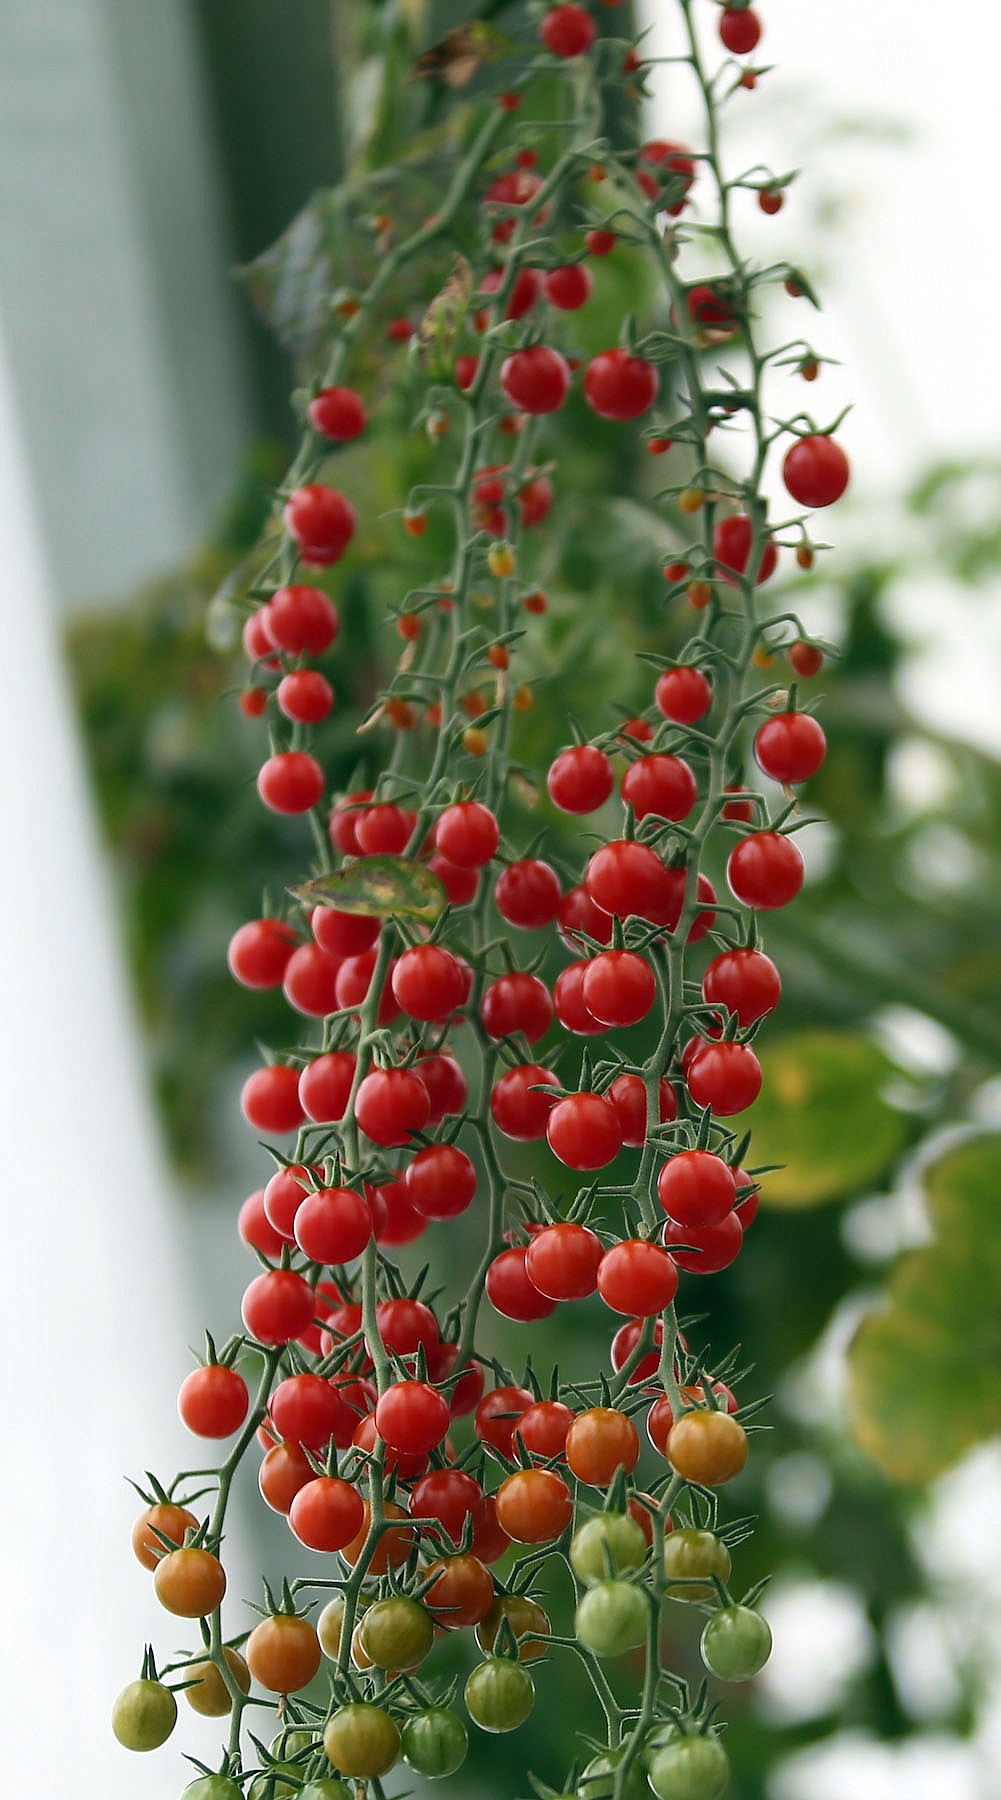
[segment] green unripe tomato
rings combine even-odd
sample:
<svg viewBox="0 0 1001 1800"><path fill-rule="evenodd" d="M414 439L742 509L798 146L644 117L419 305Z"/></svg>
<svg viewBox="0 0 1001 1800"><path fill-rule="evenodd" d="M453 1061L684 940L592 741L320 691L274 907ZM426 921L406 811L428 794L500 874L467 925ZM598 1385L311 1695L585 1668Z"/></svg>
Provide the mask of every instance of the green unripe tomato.
<svg viewBox="0 0 1001 1800"><path fill-rule="evenodd" d="M321 1778L309 1782L299 1793L298 1800L353 1800L352 1792L347 1784L336 1778Z"/></svg>
<svg viewBox="0 0 1001 1800"><path fill-rule="evenodd" d="M169 1738L177 1719L177 1705L173 1693L157 1680L139 1679L126 1686L114 1702L111 1718L112 1732L124 1747L133 1751L146 1752L158 1748Z"/></svg>
<svg viewBox="0 0 1001 1800"><path fill-rule="evenodd" d="M618 1580L605 1580L590 1588L577 1605L575 1617L576 1636L583 1646L600 1656L618 1655L641 1644L645 1639L649 1617L649 1604L642 1589L630 1583Z"/></svg>
<svg viewBox="0 0 1001 1800"><path fill-rule="evenodd" d="M679 1580L678 1586L668 1586L666 1592L673 1598L688 1602L715 1600L717 1596L715 1588L704 1580L698 1586L694 1578L714 1576L725 1583L731 1574L731 1559L725 1544L711 1532L692 1528L682 1528L669 1533L664 1540L663 1556L666 1576ZM687 1585L679 1585L682 1577Z"/></svg>
<svg viewBox="0 0 1001 1800"><path fill-rule="evenodd" d="M299 1757L301 1753L313 1747L315 1743L315 1735L311 1730L293 1727L280 1732L271 1742L271 1753L274 1757L289 1760Z"/></svg>
<svg viewBox="0 0 1001 1800"><path fill-rule="evenodd" d="M622 1748L609 1750L595 1757L585 1766L578 1783L578 1800L613 1800L616 1773L625 1753ZM623 1800L649 1800L649 1790L644 1767L638 1757L633 1760L626 1778Z"/></svg>
<svg viewBox="0 0 1001 1800"><path fill-rule="evenodd" d="M464 1762L468 1752L468 1735L462 1720L446 1707L432 1707L413 1715L403 1727L401 1738L403 1756L408 1765L422 1776L433 1779L443 1778L456 1772Z"/></svg>
<svg viewBox="0 0 1001 1800"><path fill-rule="evenodd" d="M622 1572L642 1566L647 1554L647 1543L641 1525L627 1514L607 1512L587 1520L574 1534L570 1548L570 1562L579 1579L589 1585L604 1581Z"/></svg>
<svg viewBox="0 0 1001 1800"><path fill-rule="evenodd" d="M721 1680L736 1682L749 1680L759 1672L771 1655L772 1635L766 1620L750 1608L738 1605L720 1608L707 1622L702 1633L700 1648L706 1667Z"/></svg>
<svg viewBox="0 0 1001 1800"><path fill-rule="evenodd" d="M242 1790L235 1781L223 1775L213 1774L196 1780L183 1791L182 1800L242 1800Z"/></svg>
<svg viewBox="0 0 1001 1800"><path fill-rule="evenodd" d="M409 1671L417 1668L425 1659L433 1644L434 1630L430 1615L418 1601L402 1596L396 1596L376 1602L365 1614L360 1628L360 1642L372 1664L384 1670Z"/></svg>
<svg viewBox="0 0 1001 1800"><path fill-rule="evenodd" d="M358 1779L368 1779L380 1777L389 1771L398 1759L400 1744L400 1734L396 1723L384 1709L369 1703L352 1703L339 1709L327 1723L323 1736L324 1750L330 1762L346 1777Z"/></svg>
<svg viewBox="0 0 1001 1800"><path fill-rule="evenodd" d="M317 1620L316 1628L322 1651L328 1659L336 1660L339 1654L341 1634L346 1604L343 1594L337 1592L323 1609Z"/></svg>
<svg viewBox="0 0 1001 1800"><path fill-rule="evenodd" d="M250 1785L248 1800L290 1800L291 1795L299 1796L302 1767L296 1763L284 1761L273 1765L265 1772L258 1774Z"/></svg>
<svg viewBox="0 0 1001 1800"><path fill-rule="evenodd" d="M658 1751L651 1761L648 1773L649 1785L660 1800L719 1800L728 1786L730 1769L728 1757L719 1740L713 1736L686 1737Z"/></svg>
<svg viewBox="0 0 1001 1800"><path fill-rule="evenodd" d="M534 1704L535 1692L532 1678L521 1664L504 1657L489 1657L471 1673L465 1685L464 1696L466 1707L473 1722L483 1730L497 1734L515 1730L528 1718Z"/></svg>
<svg viewBox="0 0 1001 1800"><path fill-rule="evenodd" d="M648 1770L653 1759L659 1751L683 1740L683 1735L677 1725L669 1721L656 1725L643 1742L638 1759L642 1764L644 1771Z"/></svg>

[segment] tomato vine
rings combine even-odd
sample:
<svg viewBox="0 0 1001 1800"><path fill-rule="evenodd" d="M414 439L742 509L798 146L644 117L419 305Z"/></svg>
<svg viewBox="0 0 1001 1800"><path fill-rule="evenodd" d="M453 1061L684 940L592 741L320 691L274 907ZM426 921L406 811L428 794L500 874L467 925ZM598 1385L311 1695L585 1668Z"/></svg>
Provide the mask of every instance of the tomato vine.
<svg viewBox="0 0 1001 1800"><path fill-rule="evenodd" d="M759 945L758 915L794 900L803 877L798 789L823 762L824 734L792 685L760 682L777 653L806 681L825 658L793 614L765 612L760 595L781 554L816 554L801 512L775 521L765 479L775 445L795 508L829 506L845 491L849 464L830 427L767 412L774 375L818 370L808 343L761 349L758 298L769 286L809 295L798 270L751 265L735 246L732 202L745 189L774 214L787 184L766 169L725 176L718 115L757 75L747 62L762 29L749 7L675 0L705 126L700 148L641 138L636 83L648 66L597 6L548 6L515 44L454 32L430 62L485 82L466 149L435 214L397 242L387 215L367 286L333 297L330 351L300 401L303 436L245 591L246 713L266 717L271 741L257 781L264 805L309 822L313 859L283 910L240 927L228 955L237 982L283 990L318 1039L273 1056L243 1087L244 1116L271 1148L271 1178L241 1209L240 1234L262 1264L243 1298L243 1329L182 1386L181 1417L197 1436L235 1440L223 1463L150 1488L132 1542L167 1610L200 1623L201 1643L158 1674L152 1652L115 1707L115 1733L132 1748L154 1747L173 1727L173 1687L231 1723L222 1761L188 1789L192 1800L340 1799L344 1780L379 1786L401 1757L419 1774L445 1778L463 1764L467 1729L433 1669L437 1633L474 1629L482 1656L463 1689L468 1718L486 1732L515 1730L533 1708L532 1662L568 1650L588 1669L605 1732L563 1785L586 1800L621 1800L650 1788L662 1800L722 1794L729 1771L715 1700L661 1666L662 1610L671 1601L706 1611L702 1660L720 1681L749 1679L766 1661L771 1638L750 1592L737 1601L728 1583L747 1521L724 1519L717 1492L745 1467L757 1403L733 1394L734 1360L693 1352L679 1324L675 1295L734 1261L757 1209L759 1183L736 1119L761 1086L753 1037L780 1000L780 975ZM515 716L531 701L528 621L546 608L531 540L560 502L545 431L574 390L573 317L590 299L594 263L626 243L645 258L660 293L582 373L583 405L673 464L658 500L677 543L665 567L667 604L693 610L694 629L679 660L649 654L657 679L645 713L567 745L546 776L554 809L597 825L601 840L578 838L575 879L516 842L529 776L510 755ZM382 333L401 344L441 473L406 494L401 526L421 537L432 513L451 521L452 564L439 583L405 592L395 610L399 660L359 731L368 786L330 798L315 736L336 702L322 669L341 628L335 598L319 582L350 558L357 508L335 484L337 448L365 437L371 400L355 386L357 358ZM260 1623L224 1634L222 1541L233 1481L256 1439L264 1450L260 1491L306 1549L334 1560L266 1595ZM479 1351L483 1304L521 1326L595 1294L616 1322L609 1374L542 1389ZM443 1314L404 1284L393 1251L474 1207L482 1217L482 1250L465 1295ZM567 1203L505 1163L506 1142L542 1142L582 1184ZM492 923L491 903L510 931L556 932L572 958L551 989ZM532 1591L555 1558L573 1578L574 1632L556 1632ZM436 267L420 325L384 316L403 276ZM646 1655L641 1693L620 1699L603 1663L634 1648ZM269 1753L249 1728L252 1710L278 1705L281 1729ZM732 901L721 899L702 864L724 842ZM657 1027L647 1056L611 1035L647 1020ZM563 146L543 171L533 141L544 129ZM724 56L707 57L705 16L716 12ZM770 787L743 786L747 743ZM620 1180L603 1175L624 1149L640 1156ZM259 1353L255 1396L236 1366Z"/></svg>

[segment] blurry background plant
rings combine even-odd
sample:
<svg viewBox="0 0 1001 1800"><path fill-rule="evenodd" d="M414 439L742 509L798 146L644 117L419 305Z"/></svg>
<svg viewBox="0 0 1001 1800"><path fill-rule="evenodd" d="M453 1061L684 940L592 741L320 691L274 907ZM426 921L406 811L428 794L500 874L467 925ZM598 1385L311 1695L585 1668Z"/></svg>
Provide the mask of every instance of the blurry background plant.
<svg viewBox="0 0 1001 1800"><path fill-rule="evenodd" d="M793 916L776 915L768 944L784 975L784 1006L764 1048L765 1093L751 1113L757 1162L780 1161L744 1255L707 1293L713 1343L752 1343L763 1388L780 1383L769 1452L757 1457L761 1521L746 1579L779 1569L771 1604L777 1656L732 1724L737 1765L758 1773L740 1797L825 1795L823 1760L801 1761L833 1736L900 1744L930 1723L943 1743L981 1731L1001 1685L997 1628L974 1620L980 1568L958 1517L969 1518L970 1462L929 1500L921 1488L1001 1428L1001 1094L992 1082L1001 1054L1001 765L986 751L931 727L908 702L902 677L915 648L905 603L911 585L974 589L1001 564L1001 464L983 458L933 468L877 517L858 499L854 550L838 549L836 585L821 567L788 582L789 599L811 630L843 647L811 686L822 690L830 753L810 795L823 820L807 831L811 880ZM261 490L282 468L281 372L265 332L255 332L260 446L241 473L213 543L127 605L76 616L67 643L171 1155L200 1195L216 1194L226 1237L251 1170L224 1128L253 1034L276 1035L282 1001L235 991L224 966L228 936L260 899L254 871L294 878L298 837L255 802L255 731L234 702L240 664L225 652L226 608L216 600L262 524ZM297 131L264 179L259 144L246 156L263 45L227 5L199 9L236 243L249 258L312 181L344 171L344 187L318 193L245 273L258 316L294 357L308 359L318 312L353 267L345 194L395 156L425 159L430 193L456 127L440 84L407 84L413 62L464 10L388 3L335 9L339 106L329 114L313 45L291 57L274 94L311 72ZM515 752L540 767L565 740L567 717L631 708L645 686L637 649L670 654L677 626L664 608L660 563L671 537L643 496L660 485L654 458L624 464L618 435L568 406L559 453L564 534L545 582L549 610L534 624L540 673ZM441 572L433 524L423 539L401 534L396 566L360 534L348 595L355 655L342 662L330 739L332 782L347 787L358 759L356 725L373 695L387 601ZM430 458L397 385L358 453L373 515L397 507ZM590 351L610 342L635 270L623 249L602 263L579 336ZM565 1309L541 1329L539 1358L571 1366L588 1360L587 1324ZM527 1727L520 1762L552 1774L572 1755L552 1717ZM515 1775L485 1755L473 1778L496 1795L515 1793ZM372 214L393 211L392 185L371 185ZM279 1574L279 1534L263 1554L267 1574ZM803 1653L803 1618L823 1654ZM924 1768L938 1766L925 1733Z"/></svg>

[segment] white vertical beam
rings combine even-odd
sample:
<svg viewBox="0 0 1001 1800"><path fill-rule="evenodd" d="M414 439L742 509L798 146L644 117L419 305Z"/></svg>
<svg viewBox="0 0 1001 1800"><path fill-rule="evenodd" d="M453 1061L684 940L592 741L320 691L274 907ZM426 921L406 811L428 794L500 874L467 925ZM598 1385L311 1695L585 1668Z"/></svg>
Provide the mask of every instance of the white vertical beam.
<svg viewBox="0 0 1001 1800"><path fill-rule="evenodd" d="M197 68L183 0L31 0L0 0L0 317L7 341L21 438L57 602L115 598L191 549L228 489L248 427L231 280Z"/></svg>

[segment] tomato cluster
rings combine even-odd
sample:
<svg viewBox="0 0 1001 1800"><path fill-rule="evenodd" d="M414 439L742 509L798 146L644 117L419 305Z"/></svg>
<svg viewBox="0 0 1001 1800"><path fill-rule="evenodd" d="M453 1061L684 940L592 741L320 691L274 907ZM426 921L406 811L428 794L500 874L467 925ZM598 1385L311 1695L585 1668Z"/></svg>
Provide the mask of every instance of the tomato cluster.
<svg viewBox="0 0 1001 1800"><path fill-rule="evenodd" d="M687 355L687 408L675 419L677 343L705 353L749 340L755 311L745 266L709 280L673 261L660 319L583 360L573 325L623 236L658 256L666 228L682 243L690 191L716 174L712 155L656 138L588 169L573 151L548 167L516 123L519 87L507 88L450 196L480 246L463 304L429 294L407 366L427 373L421 416L441 460L440 484L407 496L401 523L415 540L444 494L458 523L452 568L412 587L394 611L400 663L366 722L367 785L330 795L324 757L342 627L333 571L376 525L350 460L331 462L369 433L381 391L351 371L357 347L380 321L384 276L339 311L339 336L304 405L304 444L281 500L280 530L243 622L244 710L271 730L256 790L273 813L310 816L317 857L285 905L239 926L227 953L237 983L284 994L294 1039L246 1077L240 1104L271 1162L239 1212L238 1235L258 1265L243 1294L241 1331L183 1381L177 1407L192 1434L232 1442L207 1515L173 1489L151 1488L132 1543L167 1613L201 1624L202 1641L175 1665L194 1710L239 1721L253 1687L280 1698L283 1729L257 1775L234 1752L190 1788L191 1800L264 1800L274 1790L333 1800L405 1763L420 1776L447 1778L466 1758L467 1726L433 1688L436 1639L469 1631L481 1653L462 1694L468 1719L489 1734L514 1730L529 1714L552 1623L517 1571L521 1545L565 1557L578 1586L574 1631L586 1661L656 1645L664 1599L705 1608L702 1658L719 1680L749 1679L768 1657L768 1626L730 1594L731 1558L715 1492L743 1471L749 1438L723 1364L712 1379L678 1330L675 1298L735 1262L758 1207L758 1181L730 1121L751 1107L763 1083L756 1039L781 999L781 976L758 942L758 915L793 902L805 873L794 829L798 790L823 767L825 734L792 687L752 690L772 644L758 595L785 547L754 484L722 471L716 493L705 438L735 410ZM545 832L528 847L506 744L528 689L514 685L529 618L547 611L530 537L560 504L547 422L568 408L683 464L667 496L702 535L666 565L669 592L703 615L689 649L658 663L634 716L557 751L537 786ZM257 1445L261 1501L285 1520L306 1572L267 1603L247 1637L222 1638L224 1508L238 1462ZM581 1795L611 1795L620 1765L663 1800L721 1793L727 1756L702 1702L695 1700L668 1723L648 1715L575 1778ZM526 1329L566 1305L591 1304L610 1342L608 1373L549 1394L479 1353L476 1327L482 1304ZM643 63L600 29L596 7L557 3L544 13L517 79L575 80L581 58L629 79ZM453 1221L468 1214L483 1250L465 1299L429 1299L408 1286L398 1254L425 1233L444 1263ZM781 465L788 497L812 510L844 493L849 464L836 439L806 422ZM151 1660L116 1705L115 1732L133 1748L151 1748L171 1732L177 1705ZM736 0L720 9L720 39L733 57L755 49L762 24ZM824 653L800 633L786 647L794 675L816 675ZM538 1146L535 1182L505 1172L508 1141ZM327 1660L332 1698L326 1711L299 1700ZM311 1571L334 1595L312 1622ZM380 322L390 345L412 337L401 315ZM814 554L798 523L796 560ZM752 762L770 787L745 786Z"/></svg>

